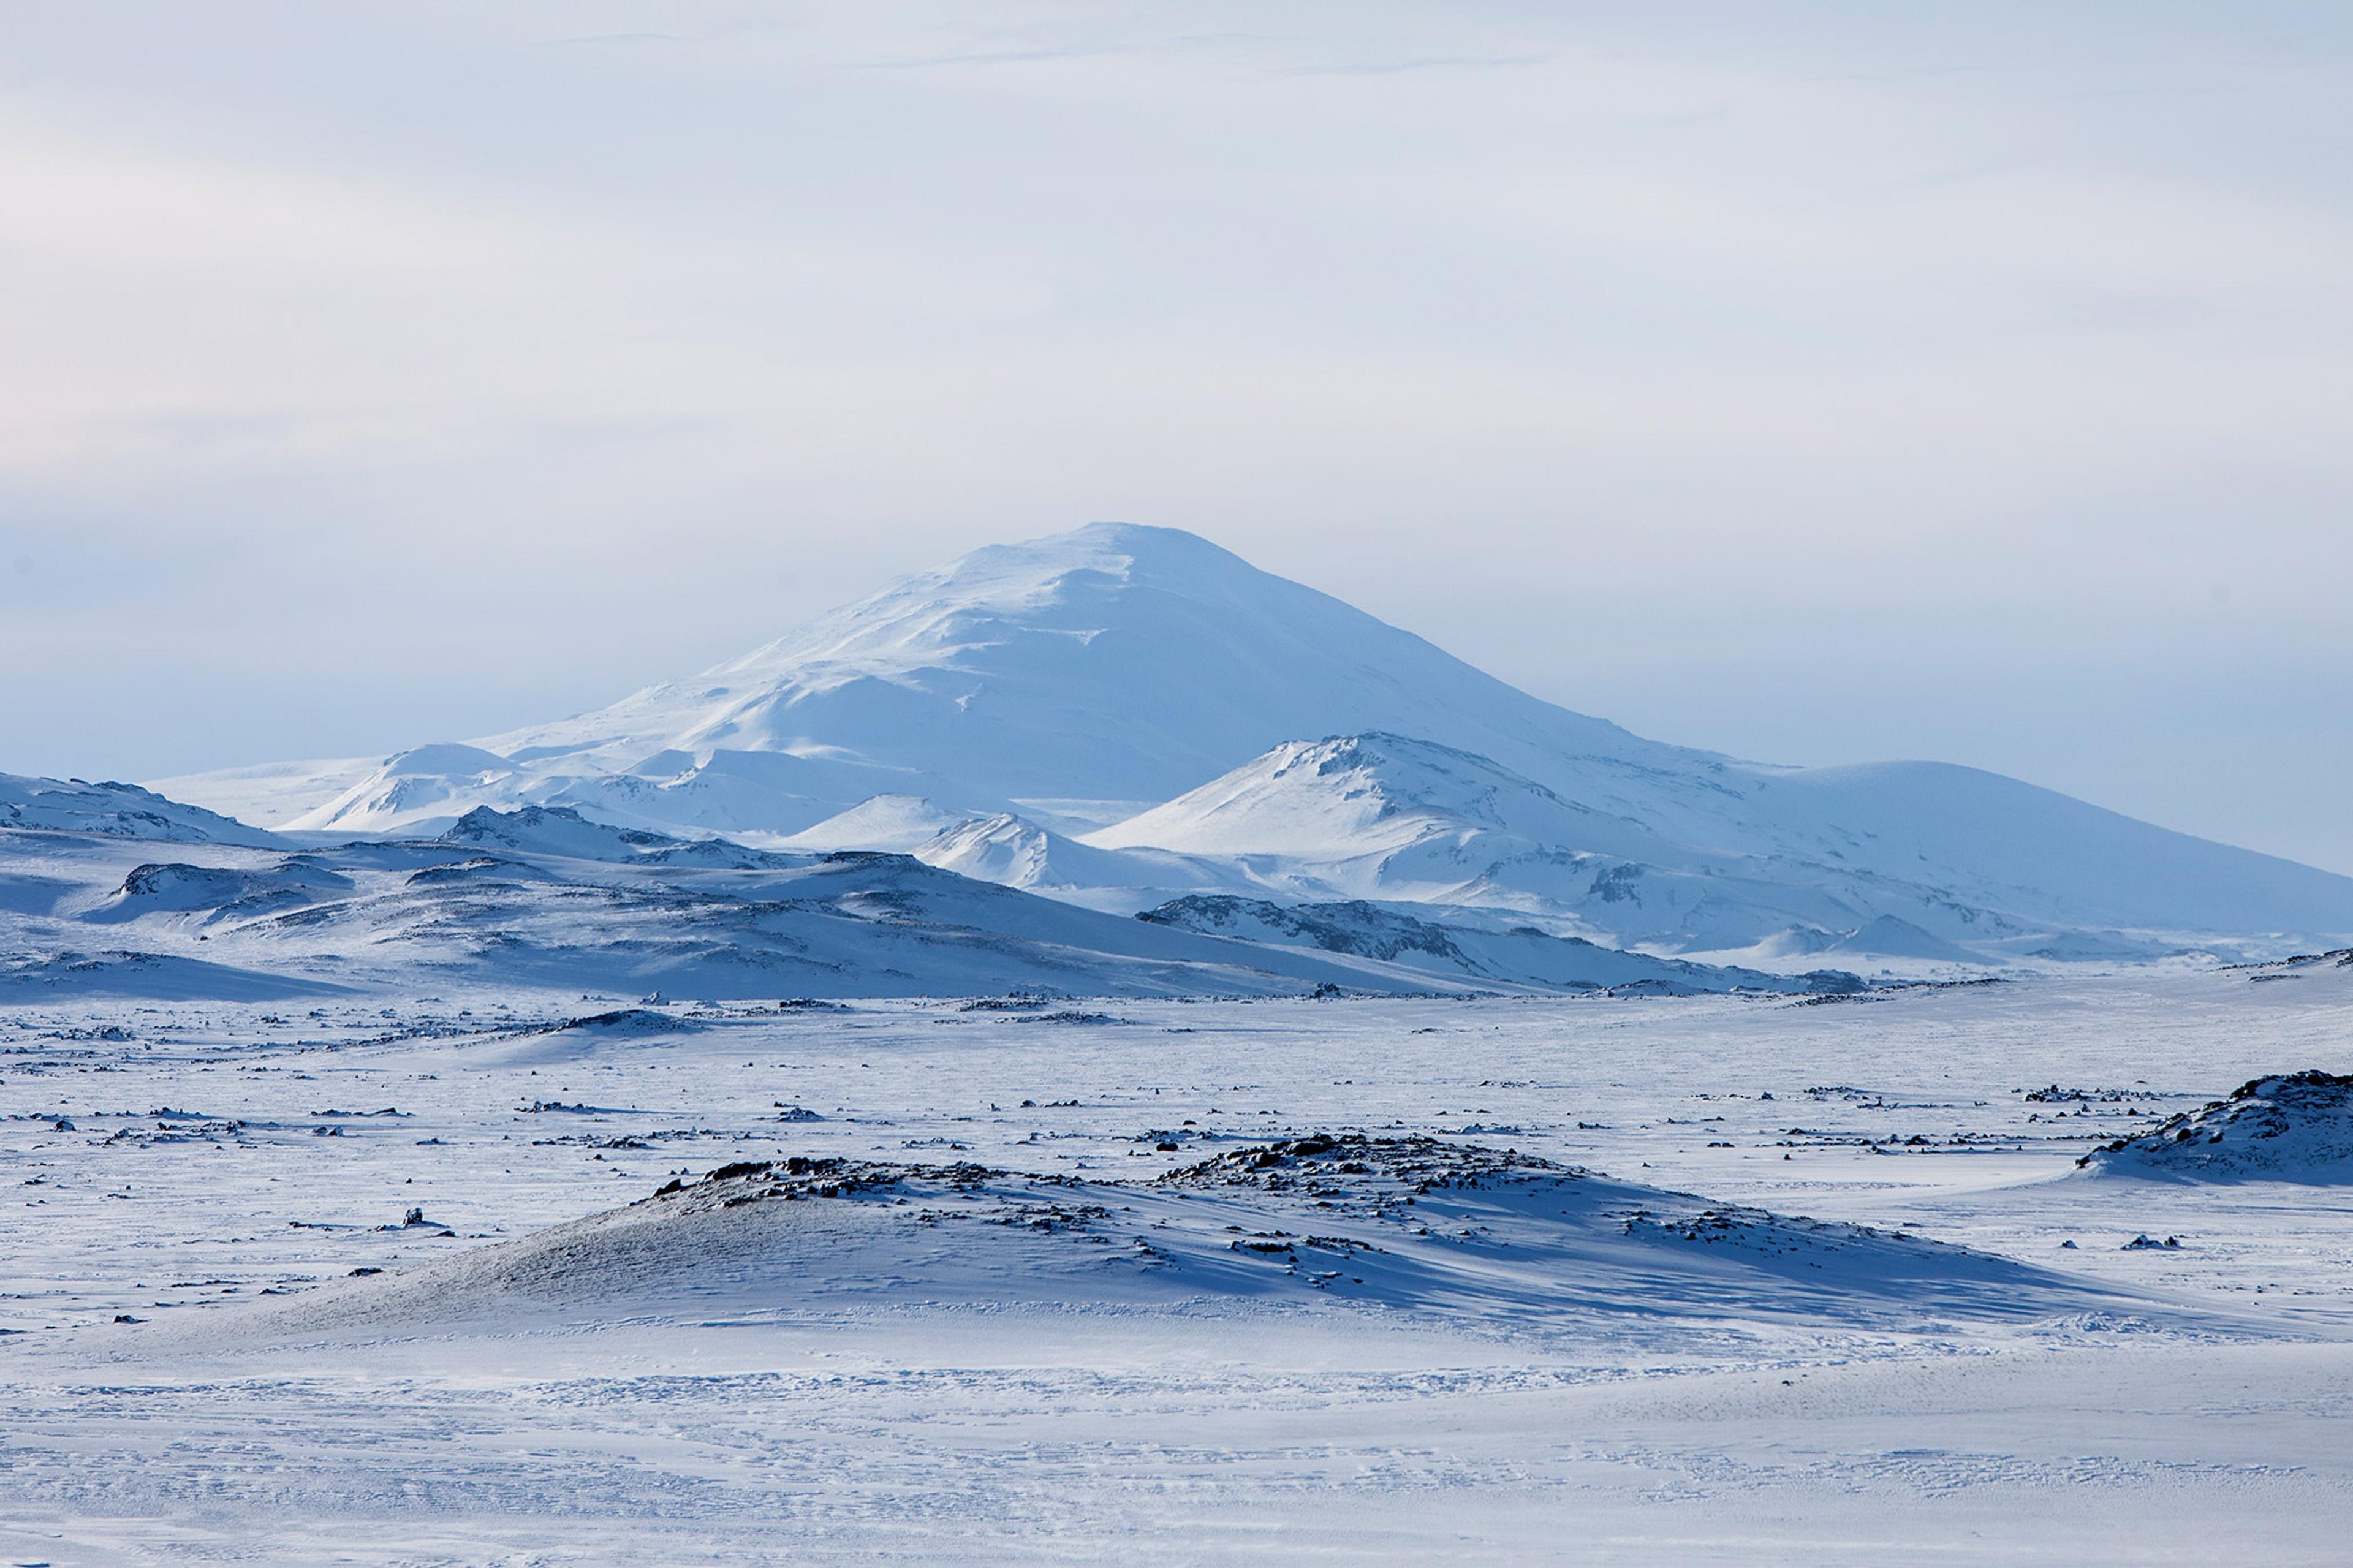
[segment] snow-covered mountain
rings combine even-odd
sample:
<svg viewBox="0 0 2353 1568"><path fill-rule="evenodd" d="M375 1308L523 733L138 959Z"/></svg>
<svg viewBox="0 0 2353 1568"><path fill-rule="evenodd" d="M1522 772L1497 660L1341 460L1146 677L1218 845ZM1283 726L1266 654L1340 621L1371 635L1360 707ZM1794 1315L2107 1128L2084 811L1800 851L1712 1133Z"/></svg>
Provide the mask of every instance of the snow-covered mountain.
<svg viewBox="0 0 2353 1568"><path fill-rule="evenodd" d="M535 767L553 760L648 775L651 758L686 771L726 752L788 756L805 763L807 790L821 794L858 769L872 773L860 799L893 778L927 774L945 782L956 800L1087 799L1149 803L1166 799L1282 741L1372 727L1440 740L1493 755L1583 756L1686 765L1698 755L1645 742L1610 724L1541 702L1326 595L1262 572L1196 535L1167 529L1100 523L1061 536L976 551L941 570L908 578L729 664L571 720L491 738L482 747Z"/></svg>
<svg viewBox="0 0 2353 1568"><path fill-rule="evenodd" d="M1505 910L1631 941L1655 942L1726 936L1737 946L1778 927L1854 928L1879 888L1848 900L1816 884L1855 880L1737 852L1706 853L1667 840L1633 819L1586 808L1482 756L1398 735L1373 734L1284 744L1161 806L1085 837L1085 844L1138 854L1155 848L1229 861L1271 892L1308 900L1361 899Z"/></svg>
<svg viewBox="0 0 2353 1568"><path fill-rule="evenodd" d="M427 980L626 995L652 990L706 998L1002 994L1009 991L1118 996L1584 990L1663 976L1676 991L1813 990L1755 974L1610 953L1598 963L1395 963L1370 947L1240 939L1199 922L1140 921L1049 899L902 855L785 853L599 824L566 807L476 808L438 837L358 840L311 847L222 837L219 819L134 790L126 796L12 778L11 794L84 803L75 826L0 826L0 1003L90 994L233 1000L394 992ZM1007 819L978 820L972 852L1023 851L1024 834L1000 832ZM142 832L124 831L100 807L132 798ZM1120 862L1119 853L1066 845L1081 857Z"/></svg>
<svg viewBox="0 0 2353 1568"><path fill-rule="evenodd" d="M565 806L619 827L733 837L757 847L889 847L1013 885L1134 910L1196 890L1301 900L1371 898L1506 910L1608 941L1757 956L1880 942L1954 961L2038 952L2127 954L2217 940L2252 951L2353 934L2353 879L2168 832L2024 784L1964 767L1913 762L1805 771L1662 744L1520 692L1415 637L1178 531L1104 524L1025 544L992 547L888 588L737 660L563 721L367 762L260 768L164 782L170 793L293 832L438 832L475 806Z"/></svg>
<svg viewBox="0 0 2353 1568"><path fill-rule="evenodd" d="M2275 919L2290 906L2289 882L2327 889L2337 879L2172 835L2007 780L1922 763L1881 773L1879 791L1867 787L1869 770L1825 770L1840 777L1722 767L1712 774L1734 806L1701 843L1677 843L1640 820L1588 809L1484 757L1398 735L1370 734L1283 744L1172 801L1083 837L1084 844L1137 854L1153 847L1235 864L1268 892L1303 900L1366 899L1515 911L1567 931L1692 950L1750 952L1766 963L1822 952L1961 964L2048 945L2053 928L2083 932L2121 926L2179 931L2260 931L2264 896ZM1886 795L1920 790L1921 813L1906 820ZM1994 823L1967 818L1991 802L2010 808ZM1783 813L1783 821L1734 815L1763 806ZM2267 869L2295 873L2251 890ZM1846 847L1818 848L1823 836L1852 839ZM2040 868L2021 864L2030 846L2042 849ZM1842 789L1850 798L1826 807L1823 795ZM2111 939L2110 958L2130 951Z"/></svg>
<svg viewBox="0 0 2353 1568"><path fill-rule="evenodd" d="M944 806L997 812L1045 801L1082 815L1098 802L1095 826L1169 798L1283 741L1369 729L1429 738L1518 764L1577 757L1630 781L1651 767L1683 772L1715 761L1535 700L1404 632L1180 531L1101 523L1058 537L977 551L939 571L907 579L733 662L572 719L467 742L423 745L378 761L315 763L307 796L284 765L164 781L165 792L303 831L409 831L476 805L564 804L619 822L735 833L796 835L877 795L924 796Z"/></svg>

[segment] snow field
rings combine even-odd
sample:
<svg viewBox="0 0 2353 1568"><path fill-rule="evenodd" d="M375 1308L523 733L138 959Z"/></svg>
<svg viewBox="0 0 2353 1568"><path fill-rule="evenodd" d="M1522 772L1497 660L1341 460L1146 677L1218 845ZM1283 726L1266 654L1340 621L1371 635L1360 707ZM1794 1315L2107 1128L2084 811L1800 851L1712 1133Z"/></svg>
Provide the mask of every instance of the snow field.
<svg viewBox="0 0 2353 1568"><path fill-rule="evenodd" d="M2328 1187L2155 1183L2075 1173L2084 1150L2273 1071L2347 1066L2353 992L2333 968L2274 984L2218 971L1924 990L1835 1002L1714 998L953 1004L626 1008L627 998L453 989L392 1004L35 1004L0 1010L0 1190L8 1199L0 1551L51 1563L181 1562L1346 1561L1872 1562L1923 1552L1950 1562L2332 1562L2353 1465L2342 1422L2353 1243ZM1308 1232L1261 1192L1165 1194L1153 1178L1235 1151L1347 1127L1584 1166L1620 1182L1954 1243L2062 1274L2099 1302L1999 1318L1924 1293L1860 1315L1748 1272L1731 1296L1664 1247L1648 1288L1563 1268L1548 1302L1525 1246L1464 1243L1444 1290L1403 1288L1422 1237L1391 1247L1389 1289L1353 1300L1219 1242L1222 1217L1189 1208L1177 1263L1221 1257L1252 1289L1110 1289L1087 1228L896 1224L897 1205L813 1197L713 1211L825 1227L828 1240L687 1250L695 1287L576 1272L560 1292L481 1286L501 1257L726 1164L796 1158L1001 1169L990 1203L1228 1203L1247 1232ZM2126 1250L2140 1233L2178 1236L2179 1247Z"/></svg>

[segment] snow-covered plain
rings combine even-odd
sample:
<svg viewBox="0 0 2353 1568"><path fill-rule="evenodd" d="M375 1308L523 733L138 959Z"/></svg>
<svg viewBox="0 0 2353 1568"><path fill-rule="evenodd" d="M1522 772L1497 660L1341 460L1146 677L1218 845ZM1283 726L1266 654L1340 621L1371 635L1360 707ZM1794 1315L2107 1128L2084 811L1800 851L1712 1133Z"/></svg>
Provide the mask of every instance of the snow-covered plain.
<svg viewBox="0 0 2353 1568"><path fill-rule="evenodd" d="M2353 1482L2353 1235L2327 1171L2281 1167L2222 1183L2078 1171L2083 1153L2281 1071L2353 1068L2353 966L2333 962L2243 971L2182 965L1819 999L1755 996L666 1003L458 981L427 994L223 1003L28 996L0 1009L0 1190L10 1194L0 1346L0 1553L24 1562L1541 1561L1683 1563L2337 1563Z"/></svg>

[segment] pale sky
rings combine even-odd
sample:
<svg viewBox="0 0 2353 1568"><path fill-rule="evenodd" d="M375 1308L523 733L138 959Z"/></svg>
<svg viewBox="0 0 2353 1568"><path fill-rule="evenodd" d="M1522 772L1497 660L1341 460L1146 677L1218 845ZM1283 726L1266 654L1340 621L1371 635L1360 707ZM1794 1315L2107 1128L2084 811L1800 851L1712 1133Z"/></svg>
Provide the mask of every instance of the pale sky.
<svg viewBox="0 0 2353 1568"><path fill-rule="evenodd" d="M0 771L135 779L286 757L369 754L549 719L731 657L892 576L982 544L1112 519L1183 526L1410 628L1534 692L1656 737L1782 763L1926 756L1991 767L2172 826L2353 872L2353 11L2340 4L0 4Z"/></svg>

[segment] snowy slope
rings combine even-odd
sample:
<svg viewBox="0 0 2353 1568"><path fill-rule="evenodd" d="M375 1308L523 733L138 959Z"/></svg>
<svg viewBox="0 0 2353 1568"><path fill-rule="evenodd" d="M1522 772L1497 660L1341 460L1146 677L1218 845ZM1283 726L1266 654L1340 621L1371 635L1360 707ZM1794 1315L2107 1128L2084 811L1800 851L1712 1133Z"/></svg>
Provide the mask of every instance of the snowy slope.
<svg viewBox="0 0 2353 1568"><path fill-rule="evenodd" d="M2353 929L2353 879L2274 858L2158 828L2062 795L1977 769L1934 763L1896 763L1811 770L1765 776L1754 797L1787 837L1869 874L1934 884L1959 901L2067 926L2111 926L2181 931L2337 933Z"/></svg>
<svg viewBox="0 0 2353 1568"><path fill-rule="evenodd" d="M982 818L926 841L923 858L862 852L794 854L611 826L564 806L476 807L437 837L266 847L186 837L168 846L117 831L108 816L100 832L0 830L0 1000L88 994L227 998L410 987L459 978L605 994L656 991L710 997L1004 994L1291 994L1327 987L1380 992L1588 989L1593 963L1455 966L1392 963L1369 948L1234 940L1233 934L1124 918L1130 909L1206 879L1178 856L1087 848L1014 818ZM1035 896L1013 885L1081 874L1130 884L1103 910ZM1672 972L1676 992L1741 990L1759 976L1609 953L1619 967ZM144 795L140 823L172 822L173 804ZM956 862L985 862L986 879L960 874Z"/></svg>
<svg viewBox="0 0 2353 1568"><path fill-rule="evenodd" d="M2276 947L2353 933L2353 879L2167 832L2027 784L1963 767L1910 763L1795 771L1658 743L1520 692L1409 634L1178 531L1103 524L1020 545L992 547L892 586L737 660L558 723L398 753L355 780L346 763L321 764L302 830L435 832L474 805L568 805L617 825L780 847L879 796L920 797L949 814L1022 815L1024 802L1182 801L1086 837L1096 849L1155 847L1224 858L1223 890L1296 897L1420 897L1574 918L1595 935L1706 952L1752 947L1795 925L1840 936L1892 918L1969 957L2057 952L2089 937L2118 953L2200 934ZM1272 774L1332 735L1379 742L1393 767L1412 746L1414 780L1382 797L1252 798L1235 770ZM1060 849L1069 870L1039 870L1032 840L953 850L976 869L1084 897L1084 856ZM206 804L287 802L296 792L283 768L180 782ZM876 847L905 847L904 823L869 821ZM1232 798L1205 802L1212 780Z"/></svg>
<svg viewBox="0 0 2353 1568"><path fill-rule="evenodd" d="M1012 814L997 814L944 829L913 851L924 863L1001 885L1056 893L1097 906L1131 910L1175 892L1231 886L1235 873L1211 860L1145 848L1124 851L1106 849L1064 837Z"/></svg>
<svg viewBox="0 0 2353 1568"><path fill-rule="evenodd" d="M885 854L783 855L713 839L683 840L593 822L566 808L523 807L509 814L478 807L438 839L358 842L299 850L185 838L168 844L117 831L110 816L96 832L0 830L0 1002L87 994L232 998L314 994L353 988L394 991L460 980L614 994L659 990L697 996L1069 994L1295 994L1324 986L1396 994L1449 988L1444 980L1373 961L1232 941L1097 912ZM172 805L142 795L138 823L173 822Z"/></svg>
<svg viewBox="0 0 2353 1568"><path fill-rule="evenodd" d="M1285 744L1162 806L1085 837L1084 843L1134 851L1148 845L1200 858L1229 857L1263 889L1309 900L1375 899L1492 908L1564 921L1578 932L1622 941L1732 947L1792 923L1852 930L1890 889L1860 885L1853 876L1730 853L1705 854L1666 840L1632 820L1585 808L1484 757L1398 735L1374 734Z"/></svg>
<svg viewBox="0 0 2353 1568"><path fill-rule="evenodd" d="M781 841L780 848L828 851L845 849L910 853L948 831L985 816L989 814L953 810L919 796L878 795Z"/></svg>
<svg viewBox="0 0 2353 1568"><path fill-rule="evenodd" d="M148 780L148 788L171 799L199 804L216 812L248 823L281 827L337 799L383 767L388 759L377 757L300 760L264 763Z"/></svg>
<svg viewBox="0 0 2353 1568"><path fill-rule="evenodd" d="M1793 993L1840 993L1862 989L1856 976L1825 970L1797 977L1746 970L1712 967L1609 948L1525 927L1495 931L1426 919L1361 900L1290 906L1223 895L1193 895L1146 911L1140 917L1150 921L1257 942L1356 954L1447 977L1563 990L1610 990L1623 994L1694 994L1739 988Z"/></svg>
<svg viewBox="0 0 2353 1568"><path fill-rule="evenodd" d="M1282 745L1174 801L1086 837L1084 843L1134 852L1154 845L1207 860L1226 856L1262 889L1307 900L1371 899L1506 910L1610 942L1711 950L1753 949L1765 963L1820 951L1983 963L1990 955L1935 935L1914 921L1931 923L1962 940L2000 939L2030 929L1987 911L1957 904L1936 888L1859 872L1841 864L1677 846L1629 819L1587 810L1486 758L1398 735L1374 734ZM1814 932L1816 942L1787 942L1792 932ZM1871 912L1901 907L1912 920Z"/></svg>
<svg viewBox="0 0 2353 1568"><path fill-rule="evenodd" d="M1210 854L1276 856L1327 863L1353 856L1391 855L1438 838L1483 833L1664 864L1690 854L1630 820L1577 805L1483 756L1405 735L1377 733L1286 743L1155 809L1086 836L1087 842L1107 847L1154 846Z"/></svg>
<svg viewBox="0 0 2353 1568"><path fill-rule="evenodd" d="M81 833L144 840L271 846L283 844L277 837L230 818L127 784L67 781L0 773L0 829Z"/></svg>
<svg viewBox="0 0 2353 1568"><path fill-rule="evenodd" d="M452 743L421 746L396 753L331 800L285 824L290 831L354 829L381 832L410 829L467 812L478 802L512 799L521 780L509 760L476 747Z"/></svg>

